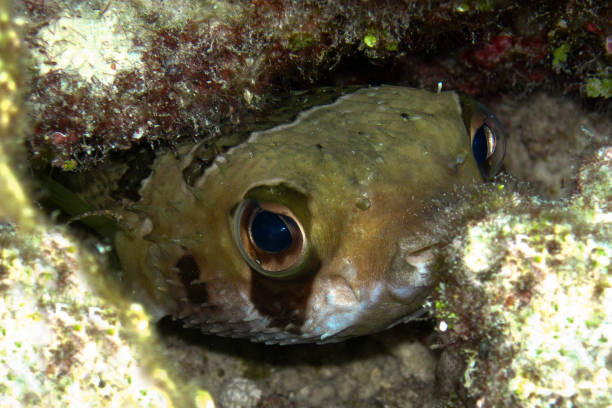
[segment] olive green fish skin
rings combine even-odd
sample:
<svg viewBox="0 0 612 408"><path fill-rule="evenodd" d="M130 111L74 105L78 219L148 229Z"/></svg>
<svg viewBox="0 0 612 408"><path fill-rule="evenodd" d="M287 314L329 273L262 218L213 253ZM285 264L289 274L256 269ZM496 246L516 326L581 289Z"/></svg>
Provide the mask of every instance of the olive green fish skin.
<svg viewBox="0 0 612 408"><path fill-rule="evenodd" d="M452 92L435 93L403 87L383 86L363 89L339 98L336 102L301 113L295 122L251 135L247 141L218 156L212 165L190 185L185 182L181 172L195 159L189 152L178 159L169 154L159 159L141 190L142 198L126 218L132 220L132 232L117 234L117 251L126 272L159 315L170 314L205 332L271 343L330 342L378 331L406 319L419 309L433 282L426 262L415 262L414 253L437 242L423 242L428 202L457 185L469 185L483 180L471 152L471 142L463 120L458 95ZM293 191L303 199L302 205L310 259L305 271L295 278L276 279L263 276L247 265L233 236L234 212L247 193L258 186L279 187Z"/></svg>

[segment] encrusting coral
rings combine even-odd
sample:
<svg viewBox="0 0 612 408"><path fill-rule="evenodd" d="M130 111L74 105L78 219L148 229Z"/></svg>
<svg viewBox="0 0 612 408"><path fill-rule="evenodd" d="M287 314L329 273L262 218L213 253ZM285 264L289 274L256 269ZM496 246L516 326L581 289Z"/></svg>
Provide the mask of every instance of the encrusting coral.
<svg viewBox="0 0 612 408"><path fill-rule="evenodd" d="M433 300L439 330L445 343L466 365L460 381L479 407L527 406L586 407L606 407L612 404L612 272L612 147L600 150L580 171L578 192L565 202L546 202L520 195L507 197L504 205L488 214L481 220L468 224L444 252L440 266L441 281Z"/></svg>

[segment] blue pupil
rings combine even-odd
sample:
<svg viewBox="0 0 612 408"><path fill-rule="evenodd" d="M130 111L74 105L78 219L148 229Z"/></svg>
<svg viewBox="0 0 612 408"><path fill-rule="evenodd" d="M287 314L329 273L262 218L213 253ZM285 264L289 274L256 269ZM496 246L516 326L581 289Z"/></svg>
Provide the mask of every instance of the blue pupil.
<svg viewBox="0 0 612 408"><path fill-rule="evenodd" d="M279 253L289 248L292 242L292 238L290 230L281 215L268 211L260 211L254 218L251 225L251 235L254 242L258 247L264 251L271 253Z"/></svg>
<svg viewBox="0 0 612 408"><path fill-rule="evenodd" d="M486 162L487 157L489 148L486 133L482 125L475 133L472 144L472 148L474 157L478 165L481 165Z"/></svg>

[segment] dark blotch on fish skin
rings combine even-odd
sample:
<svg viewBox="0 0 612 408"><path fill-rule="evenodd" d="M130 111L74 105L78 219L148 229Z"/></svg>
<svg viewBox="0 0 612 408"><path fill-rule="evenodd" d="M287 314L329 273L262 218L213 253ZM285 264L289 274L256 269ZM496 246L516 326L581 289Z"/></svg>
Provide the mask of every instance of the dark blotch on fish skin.
<svg viewBox="0 0 612 408"><path fill-rule="evenodd" d="M252 302L259 313L271 319L270 326L277 327L295 334L301 334L300 328L303 324L305 320L305 313L307 304L312 291L312 284L316 273L311 273L298 279L292 280L273 280L264 276L254 270L250 270L252 275L250 296ZM318 270L318 266L312 270Z"/></svg>
<svg viewBox="0 0 612 408"><path fill-rule="evenodd" d="M117 200L127 198L133 201L137 201L141 198L138 193L143 180L150 176L152 170L151 167L155 159L155 153L152 149L145 146L136 151L131 155L125 157L121 155L111 155L113 161L124 163L129 167L118 181L117 184L118 188L111 192L111 196Z"/></svg>
<svg viewBox="0 0 612 408"><path fill-rule="evenodd" d="M193 256L189 255L184 255L177 261L176 266L180 280L183 284L185 288L187 297L189 301L195 304L200 304L208 302L208 295L206 285L205 283L199 282L200 276L200 270Z"/></svg>

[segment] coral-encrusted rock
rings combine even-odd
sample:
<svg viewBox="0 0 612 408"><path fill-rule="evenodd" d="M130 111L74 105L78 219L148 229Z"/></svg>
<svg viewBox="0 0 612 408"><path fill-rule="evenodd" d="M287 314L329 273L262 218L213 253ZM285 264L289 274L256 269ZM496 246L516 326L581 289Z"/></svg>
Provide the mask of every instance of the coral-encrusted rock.
<svg viewBox="0 0 612 408"><path fill-rule="evenodd" d="M514 210L506 207L469 226L447 249L440 286L436 295L435 306L443 336L467 366L461 377L469 396L475 399L479 407L527 406L590 407L603 407L612 405L612 335L612 161L612 148L600 149L593 162L582 167L579 181L580 193L563 202L543 203L522 196Z"/></svg>
<svg viewBox="0 0 612 408"><path fill-rule="evenodd" d="M50 163L67 170L88 168L104 159L109 152L131 148L134 143L155 141L172 145L181 137L192 139L215 137L224 126L235 126L248 115L265 109L273 91L307 87L321 79L360 83L402 81L408 84L432 88L442 80L446 89L457 89L476 95L492 95L504 90L554 89L594 97L609 98L608 37L603 27L608 24L604 2L594 2L587 7L581 2L529 2L451 1L298 2L287 0L261 0L249 2L173 2L172 7L156 1L133 2L55 0L19 2L31 56L28 66L33 74L29 103L34 126L27 142L38 165ZM342 77L334 73L335 68L350 65Z"/></svg>
<svg viewBox="0 0 612 408"><path fill-rule="evenodd" d="M113 287L112 283L103 278L104 274L94 256L67 237L63 229L46 229L41 225L28 233L10 224L0 224L0 319L2 326L0 333L0 406L5 407L35 406L56 407L166 406L184 407L195 406L204 392L189 388L172 374L173 368L166 362L150 326L149 318L140 305L130 305ZM106 284L106 289L101 291L97 284Z"/></svg>
<svg viewBox="0 0 612 408"><path fill-rule="evenodd" d="M120 406L179 407L206 407L211 400L210 395L196 386L189 386L178 380L157 342L147 315L140 305L130 304L110 279L106 265L99 257L71 238L65 228L50 226L33 205L20 170L25 159L19 154L20 136L27 125L21 102L22 88L20 61L20 40L15 26L10 18L10 8L0 0L0 196L0 341L0 406L10 408L29 406L62 407L116 407Z"/></svg>

